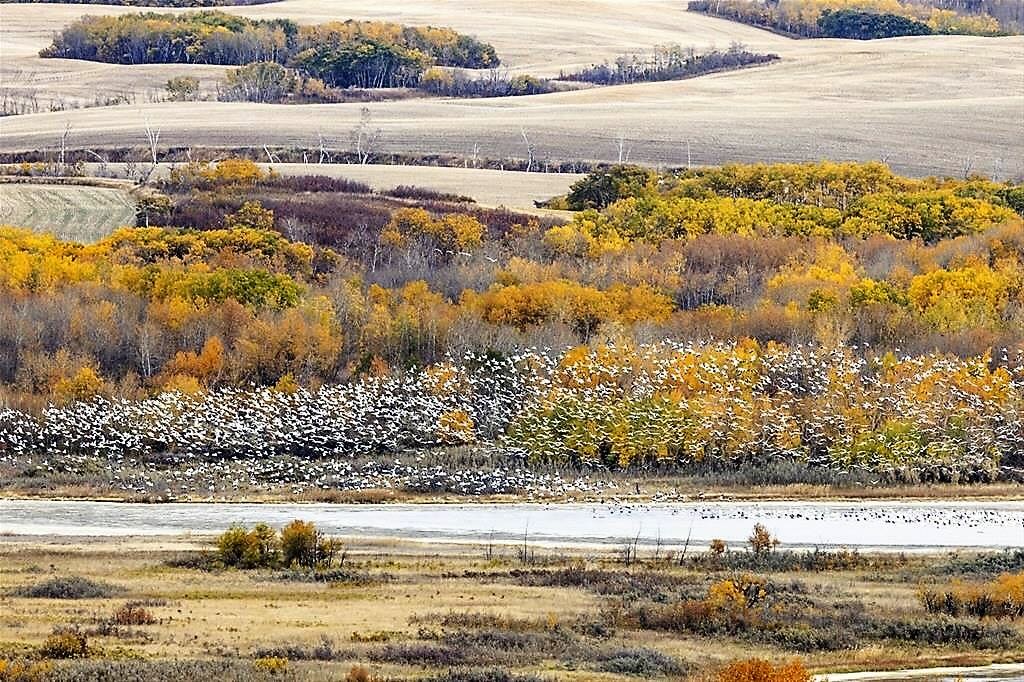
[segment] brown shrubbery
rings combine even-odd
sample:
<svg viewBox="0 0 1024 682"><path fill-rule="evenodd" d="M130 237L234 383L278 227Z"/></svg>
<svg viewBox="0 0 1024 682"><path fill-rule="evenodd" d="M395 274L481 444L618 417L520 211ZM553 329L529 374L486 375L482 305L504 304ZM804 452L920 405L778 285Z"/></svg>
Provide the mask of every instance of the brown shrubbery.
<svg viewBox="0 0 1024 682"><path fill-rule="evenodd" d="M717 677L717 682L808 682L810 676L803 663L797 660L787 663L776 665L762 659L753 658L745 660L733 662L720 671Z"/></svg>
<svg viewBox="0 0 1024 682"><path fill-rule="evenodd" d="M921 600L927 610L931 613L943 613L954 617L964 615L982 618L1008 618L1013 619L1024 617L1024 573L1004 574L992 582L971 584L958 582L946 589L922 589Z"/></svg>
<svg viewBox="0 0 1024 682"><path fill-rule="evenodd" d="M62 628L54 631L37 650L39 656L46 659L82 659L90 657L87 636L76 628Z"/></svg>

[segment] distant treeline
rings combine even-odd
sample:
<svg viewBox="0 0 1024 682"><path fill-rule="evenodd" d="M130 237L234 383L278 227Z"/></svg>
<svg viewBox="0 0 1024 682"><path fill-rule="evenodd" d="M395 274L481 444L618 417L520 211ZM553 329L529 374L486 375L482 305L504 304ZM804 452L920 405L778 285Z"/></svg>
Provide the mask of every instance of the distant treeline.
<svg viewBox="0 0 1024 682"><path fill-rule="evenodd" d="M561 80L588 82L603 85L613 85L672 80L693 77L711 72L770 62L780 58L774 54L758 54L747 51L742 45L734 44L726 51L713 51L703 54L696 54L693 48L683 48L678 45L658 45L651 54L639 53L623 55L615 59L613 63L594 65L579 72L559 75Z"/></svg>
<svg viewBox="0 0 1024 682"><path fill-rule="evenodd" d="M985 13L962 13L950 7L970 0L915 0L911 3L898 0L779 0L773 4L754 0L691 0L688 6L690 10L798 36L812 38L848 38L867 39L936 34L952 34L994 36L1014 32L1014 25L1001 23L998 19ZM1011 17L1013 12L1002 12Z"/></svg>
<svg viewBox="0 0 1024 682"><path fill-rule="evenodd" d="M215 11L203 11L178 15L151 13L117 16L82 17L55 36L53 44L39 53L44 57L71 58L121 64L170 63L242 65L258 62L274 62L292 67L302 75L319 79L333 87L401 87L416 84L424 71L434 65L468 68L490 68L501 63L492 46L447 28L403 26L395 23L346 21L301 27L290 19L254 20Z"/></svg>
<svg viewBox="0 0 1024 682"><path fill-rule="evenodd" d="M517 96L549 93L559 90L552 81L527 75L519 75L513 76L494 70L482 77L471 77L456 71L437 68L432 68L425 73L419 85L421 89L432 94L451 97L475 98Z"/></svg>
<svg viewBox="0 0 1024 682"><path fill-rule="evenodd" d="M1005 30L1016 33L1024 32L1024 3L1019 0L904 0L907 4L918 5L952 11L959 14L980 15L986 15L997 20Z"/></svg>
<svg viewBox="0 0 1024 682"><path fill-rule="evenodd" d="M893 14L854 10L825 10L818 19L818 26L824 36L839 38L866 40L903 36L912 36L929 35L933 33L927 24L905 17Z"/></svg>

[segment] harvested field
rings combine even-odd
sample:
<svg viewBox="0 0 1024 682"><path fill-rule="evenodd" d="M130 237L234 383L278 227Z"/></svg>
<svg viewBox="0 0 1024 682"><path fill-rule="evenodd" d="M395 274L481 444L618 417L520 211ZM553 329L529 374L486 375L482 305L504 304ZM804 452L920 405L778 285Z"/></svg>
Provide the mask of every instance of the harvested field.
<svg viewBox="0 0 1024 682"><path fill-rule="evenodd" d="M884 159L900 172L915 175L981 172L1004 178L1024 174L1024 94L1019 75L1024 67L1024 38L934 36L865 42L836 40L796 41L735 23L686 12L678 3L656 0L631 5L627 14L615 3L590 0L551 7L527 3L492 8L420 1L389 5L360 2L347 7L347 16L451 26L494 44L511 71L546 76L668 41L702 48L742 41L752 50L778 52L781 63L682 81L590 89L527 97L480 100L411 100L369 104L374 127L382 129L381 151L447 154L526 158L525 130L539 160L618 160L621 146L631 161L670 165L810 159ZM102 94L125 95L131 104L77 111L34 114L5 119L0 150L13 151L53 146L67 123L73 124L69 143L76 147L142 145L146 120L162 129L161 144L204 146L316 146L321 135L334 149L347 149L363 104L297 106L226 103L150 103L167 77L189 73L210 81L223 67L169 65L121 66L35 57L54 31L84 13L124 11L120 8L16 5L5 9L2 76L10 90L36 91L37 97L91 103ZM287 16L306 23L340 18L323 0L288 0L276 4L230 9L248 16Z"/></svg>
<svg viewBox="0 0 1024 682"><path fill-rule="evenodd" d="M31 228L38 231L52 233L61 239L89 243L100 239L119 227L135 224L135 203L127 191L115 188L83 186L60 184L20 184L0 184L0 224Z"/></svg>
<svg viewBox="0 0 1024 682"><path fill-rule="evenodd" d="M467 196L486 207L503 207L520 210L534 210L534 203L566 192L572 183L584 175L564 173L531 173L482 169L392 165L314 164L273 164L272 168L283 175L327 175L366 183L378 191L387 191L402 185Z"/></svg>

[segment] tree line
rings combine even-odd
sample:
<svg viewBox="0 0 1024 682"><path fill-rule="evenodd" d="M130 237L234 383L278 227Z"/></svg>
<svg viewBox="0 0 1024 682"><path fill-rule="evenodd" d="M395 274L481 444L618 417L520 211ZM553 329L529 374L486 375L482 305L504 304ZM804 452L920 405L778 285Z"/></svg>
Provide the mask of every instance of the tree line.
<svg viewBox="0 0 1024 682"><path fill-rule="evenodd" d="M991 36L1018 32L1020 27L1012 23L1002 24L994 17L979 11L963 12L937 6L933 0L908 1L898 0L780 0L766 3L755 0L691 0L688 9L798 36L810 38L845 38L868 39L896 37L909 35L956 34Z"/></svg>
<svg viewBox="0 0 1024 682"><path fill-rule="evenodd" d="M83 17L57 34L52 45L41 51L41 56L82 59L121 64L168 63L235 65L241 66L255 62L272 62L292 67L304 75L319 79L330 86L393 87L415 84L423 72L432 65L472 68L491 68L501 63L493 47L447 28L404 26L392 23L351 21L305 26L286 19L259 20L243 18L216 11L202 11L175 15L154 13Z"/></svg>
<svg viewBox="0 0 1024 682"><path fill-rule="evenodd" d="M512 353L524 347L564 348L581 343L649 339L781 342L819 345L852 344L922 353L937 349L961 355L1023 348L1024 242L1019 188L982 180L913 180L896 176L880 164L800 164L721 167L661 175L645 169L617 168L592 175L573 188L573 202L596 201L567 222L532 218L429 197L399 202L337 180L279 177L241 159L179 166L157 196L141 207L139 223L162 227L126 228L93 245L74 244L8 227L0 235L0 383L9 402L59 401L93 392L134 397L167 387L191 391L241 384L273 385L287 377L305 387L334 383L371 372L441 361L451 352Z"/></svg>
<svg viewBox="0 0 1024 682"><path fill-rule="evenodd" d="M594 65L577 72L560 74L559 80L588 82L603 85L614 85L684 79L718 71L771 62L778 59L778 55L752 53L739 44L733 44L727 51L713 50L699 55L692 47L685 49L675 44L655 46L650 54L640 53L621 55L612 62Z"/></svg>

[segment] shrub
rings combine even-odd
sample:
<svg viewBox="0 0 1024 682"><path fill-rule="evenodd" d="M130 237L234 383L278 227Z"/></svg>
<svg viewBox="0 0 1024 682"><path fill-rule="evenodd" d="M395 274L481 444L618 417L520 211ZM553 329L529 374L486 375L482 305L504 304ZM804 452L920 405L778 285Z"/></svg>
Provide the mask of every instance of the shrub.
<svg viewBox="0 0 1024 682"><path fill-rule="evenodd" d="M42 682L48 678L53 666L47 662L40 662L0 659L0 682Z"/></svg>
<svg viewBox="0 0 1024 682"><path fill-rule="evenodd" d="M254 661L253 666L256 670L263 671L272 674L279 674L287 670L288 664L288 660L284 658L270 657L259 658Z"/></svg>
<svg viewBox="0 0 1024 682"><path fill-rule="evenodd" d="M467 661L467 651L463 648L431 643L417 642L390 644L370 652L369 656L373 661L411 665L426 666L436 668L464 665Z"/></svg>
<svg viewBox="0 0 1024 682"><path fill-rule="evenodd" d="M13 591L14 596L32 598L63 599L86 599L109 598L124 590L123 588L78 576L69 576L53 578L37 584L18 588Z"/></svg>
<svg viewBox="0 0 1024 682"><path fill-rule="evenodd" d="M1004 574L994 581L985 583L973 584L957 583L947 588L922 590L920 596L922 603L930 613L943 613L953 616L970 615L982 618L986 617L999 618L1016 618L1024 616L1024 573Z"/></svg>
<svg viewBox="0 0 1024 682"><path fill-rule="evenodd" d="M882 638L922 645L938 645L968 647L976 649L1001 650L1008 650L1018 645L1021 641L1020 635L1011 625L958 620L942 617L936 620L923 620L884 622L876 626L872 634Z"/></svg>
<svg viewBox="0 0 1024 682"><path fill-rule="evenodd" d="M434 201L458 203L476 203L472 197L434 190L411 185L400 185L381 193L387 196L404 199L413 199L423 201Z"/></svg>
<svg viewBox="0 0 1024 682"><path fill-rule="evenodd" d="M85 634L76 629L60 629L51 634L38 649L38 653L41 657L49 659L83 659L89 656L88 642Z"/></svg>
<svg viewBox="0 0 1024 682"><path fill-rule="evenodd" d="M745 660L733 662L720 671L717 677L717 682L806 682L811 679L802 662L796 661L776 666L765 660L753 658Z"/></svg>
<svg viewBox="0 0 1024 682"><path fill-rule="evenodd" d="M997 575L1003 573L1019 572L1024 571L1024 549L1009 549L999 552L987 552L963 558L950 559L949 563L938 568L937 572L944 574L983 575Z"/></svg>
<svg viewBox="0 0 1024 682"><path fill-rule="evenodd" d="M276 531L265 524L257 524L251 531L240 525L233 526L223 533L216 541L218 557L225 566L241 568L253 568L268 567L276 564L279 556L279 542Z"/></svg>
<svg viewBox="0 0 1024 682"><path fill-rule="evenodd" d="M601 655L599 660L598 669L603 672L648 677L677 674L682 671L679 663L673 658L655 650L643 648L610 651Z"/></svg>
<svg viewBox="0 0 1024 682"><path fill-rule="evenodd" d="M192 101L198 98L200 79L189 76L181 76L169 79L166 84L165 88L168 98L174 101Z"/></svg>
<svg viewBox="0 0 1024 682"><path fill-rule="evenodd" d="M345 682L371 682L375 679L367 668L361 665L356 665L351 667L345 677Z"/></svg>
<svg viewBox="0 0 1024 682"><path fill-rule="evenodd" d="M769 553L779 544L779 540L771 535L770 531L762 524L758 523L754 527L752 534L747 540L756 555L763 555Z"/></svg>
<svg viewBox="0 0 1024 682"><path fill-rule="evenodd" d="M595 65L578 72L560 75L558 80L579 81L605 85L611 85L684 79L708 73L778 60L778 55L751 53L740 44L735 44L727 51L714 50L698 56L692 48L684 49L678 45L663 45L655 47L651 55L641 53L620 55L612 62Z"/></svg>
<svg viewBox="0 0 1024 682"><path fill-rule="evenodd" d="M157 620L150 611L145 608L140 602L129 602L116 610L113 614L110 620L114 625L127 626L138 626L155 624Z"/></svg>
<svg viewBox="0 0 1024 682"><path fill-rule="evenodd" d="M283 560L286 565L297 565L311 568L317 565L317 556L318 534L313 523L295 520L283 528L281 534L281 544Z"/></svg>

